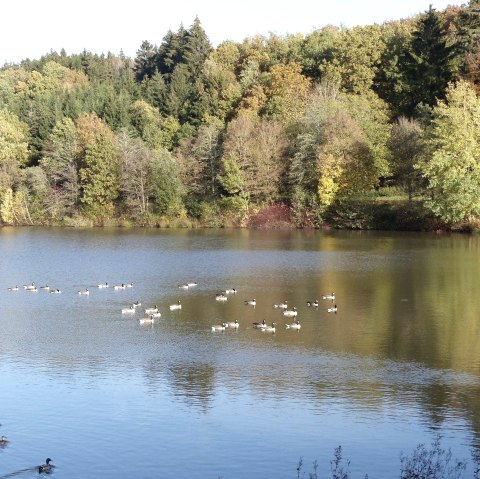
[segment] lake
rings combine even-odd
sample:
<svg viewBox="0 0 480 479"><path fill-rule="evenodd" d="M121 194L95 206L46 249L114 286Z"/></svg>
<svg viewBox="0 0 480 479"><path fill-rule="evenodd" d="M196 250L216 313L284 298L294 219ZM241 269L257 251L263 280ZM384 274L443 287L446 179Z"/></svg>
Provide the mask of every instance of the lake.
<svg viewBox="0 0 480 479"><path fill-rule="evenodd" d="M0 233L0 432L10 440L0 452L0 477L36 477L35 466L52 457L55 478L142 478L237 479L296 478L299 459L304 462L299 476L307 478L317 460L319 477L329 477L334 448L340 445L352 478L392 479L400 476L400 453L410 454L418 443L430 444L439 435L443 448L451 448L454 458L468 460L471 472L471 453L480 451L480 237L464 235L413 233L289 231L1 228ZM293 320L273 305L284 302L297 309L301 330L286 329ZM145 309L157 305L161 315L153 324L139 324ZM27 291L22 286L33 283L61 289L61 294ZM264 320L277 323L275 334L253 328L252 324ZM210 326L237 320L239 328L213 332ZM120 311L138 300L142 305L131 315ZM217 302L216 295L229 287L238 291ZM116 290L112 286L132 282L134 287ZM321 297L335 292L335 303ZM171 311L169 306L180 301L181 309ZM184 290L178 286L190 282L198 283ZM306 305L318 299L318 308ZM326 311L336 303L337 313ZM244 304L255 298L256 307ZM87 287L90 295L78 294ZM106 282L110 288L96 288ZM7 290L18 284L19 291Z"/></svg>

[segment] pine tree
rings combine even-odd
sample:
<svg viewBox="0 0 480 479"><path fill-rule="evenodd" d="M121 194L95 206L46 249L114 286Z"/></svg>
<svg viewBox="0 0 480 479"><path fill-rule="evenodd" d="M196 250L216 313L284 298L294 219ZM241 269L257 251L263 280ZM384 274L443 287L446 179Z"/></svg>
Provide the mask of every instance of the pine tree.
<svg viewBox="0 0 480 479"><path fill-rule="evenodd" d="M407 82L407 86L403 100L403 113L408 116L412 116L415 112L416 107L421 103L432 107L441 99L445 98L445 91L449 82L455 79L458 68L456 62L458 51L454 45L449 44L447 40L445 24L441 16L430 6L429 10L420 18L416 29L413 33L409 49L406 53L403 63L403 70Z"/></svg>

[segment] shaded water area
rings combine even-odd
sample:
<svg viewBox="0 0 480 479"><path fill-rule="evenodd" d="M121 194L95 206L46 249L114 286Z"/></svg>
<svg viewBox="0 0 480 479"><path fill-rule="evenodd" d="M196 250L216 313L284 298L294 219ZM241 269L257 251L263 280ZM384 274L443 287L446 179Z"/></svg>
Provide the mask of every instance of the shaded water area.
<svg viewBox="0 0 480 479"><path fill-rule="evenodd" d="M302 457L306 476L317 459L319 476L328 477L334 448L341 444L353 478L399 478L401 452L410 453L419 442L429 444L438 434L456 458L470 460L470 453L480 448L480 239L474 236L403 233L212 230L28 229L2 228L0 232L0 430L11 441L0 452L0 477L36 477L33 467L51 456L56 467L52 477L73 479L86 477L199 478L295 478L298 459ZM285 301L298 310L299 332L285 327L293 321L272 305ZM157 305L162 315L154 324L140 324L145 308ZM31 293L22 286L33 282L62 290L57 296L41 289ZM274 334L254 329L251 323L264 320L278 323ZM240 327L212 333L211 325L238 319ZM215 301L216 294L230 287L238 291L225 302ZM337 313L326 312L333 303L321 297L335 291ZM137 300L143 304L133 315L120 312ZM134 287L116 291L113 285L131 282ZM177 286L188 282L199 283L185 290ZM183 308L171 311L168 306L179 301ZM256 298L256 307L245 305L245 300ZM307 301L319 300L319 307L307 306ZM110 288L98 289L96 285L107 282ZM88 287L89 296L77 294ZM19 291L7 290L18 284Z"/></svg>

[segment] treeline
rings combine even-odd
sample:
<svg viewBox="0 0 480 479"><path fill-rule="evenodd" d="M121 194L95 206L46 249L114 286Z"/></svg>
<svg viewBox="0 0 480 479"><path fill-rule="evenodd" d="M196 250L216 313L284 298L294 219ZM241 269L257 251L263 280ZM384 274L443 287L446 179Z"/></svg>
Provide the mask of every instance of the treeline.
<svg viewBox="0 0 480 479"><path fill-rule="evenodd" d="M144 40L134 59L112 54L51 52L38 60L27 60L0 68L0 218L3 224L82 225L126 224L153 225L251 225L255 218L266 224L284 222L300 227L345 222L355 226L360 211L380 198L406 212L411 207L420 228L425 216L444 225L476 224L480 216L480 2L472 0L468 4L438 12L433 8L413 18L351 29L328 26L305 35L254 37L239 43L227 41L213 48L197 17L190 28L167 32L158 46Z"/></svg>

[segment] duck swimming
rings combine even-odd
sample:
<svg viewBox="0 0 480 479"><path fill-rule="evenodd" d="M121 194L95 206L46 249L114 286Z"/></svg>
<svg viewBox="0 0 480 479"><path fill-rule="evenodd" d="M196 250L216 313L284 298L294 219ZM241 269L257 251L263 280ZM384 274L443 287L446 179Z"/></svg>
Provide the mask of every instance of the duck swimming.
<svg viewBox="0 0 480 479"><path fill-rule="evenodd" d="M262 329L268 326L264 318L263 321L261 323L257 322L254 322L253 324L253 328L258 329Z"/></svg>
<svg viewBox="0 0 480 479"><path fill-rule="evenodd" d="M227 327L232 328L239 328L239 324L238 320L233 321L235 322L227 322L226 325Z"/></svg>
<svg viewBox="0 0 480 479"><path fill-rule="evenodd" d="M251 299L253 300L246 300L243 302L247 305L254 306L255 308L256 304L256 299Z"/></svg>
<svg viewBox="0 0 480 479"><path fill-rule="evenodd" d="M211 326L211 330L214 331L224 331L226 327L226 323L222 323L221 325L215 325Z"/></svg>
<svg viewBox="0 0 480 479"><path fill-rule="evenodd" d="M290 324L286 324L286 329L293 329L300 330L301 326L299 320L294 321L296 322Z"/></svg>
<svg viewBox="0 0 480 479"><path fill-rule="evenodd" d="M38 466L38 472L41 473L49 473L54 467L53 463L52 465L51 463L52 459L50 458L46 458L45 464Z"/></svg>
<svg viewBox="0 0 480 479"><path fill-rule="evenodd" d="M263 330L261 331L270 332L274 333L276 330L276 322L272 323L272 326L268 326L268 325L261 329Z"/></svg>
<svg viewBox="0 0 480 479"><path fill-rule="evenodd" d="M169 306L170 310L178 310L182 308L180 301L178 301L177 304L173 304Z"/></svg>

